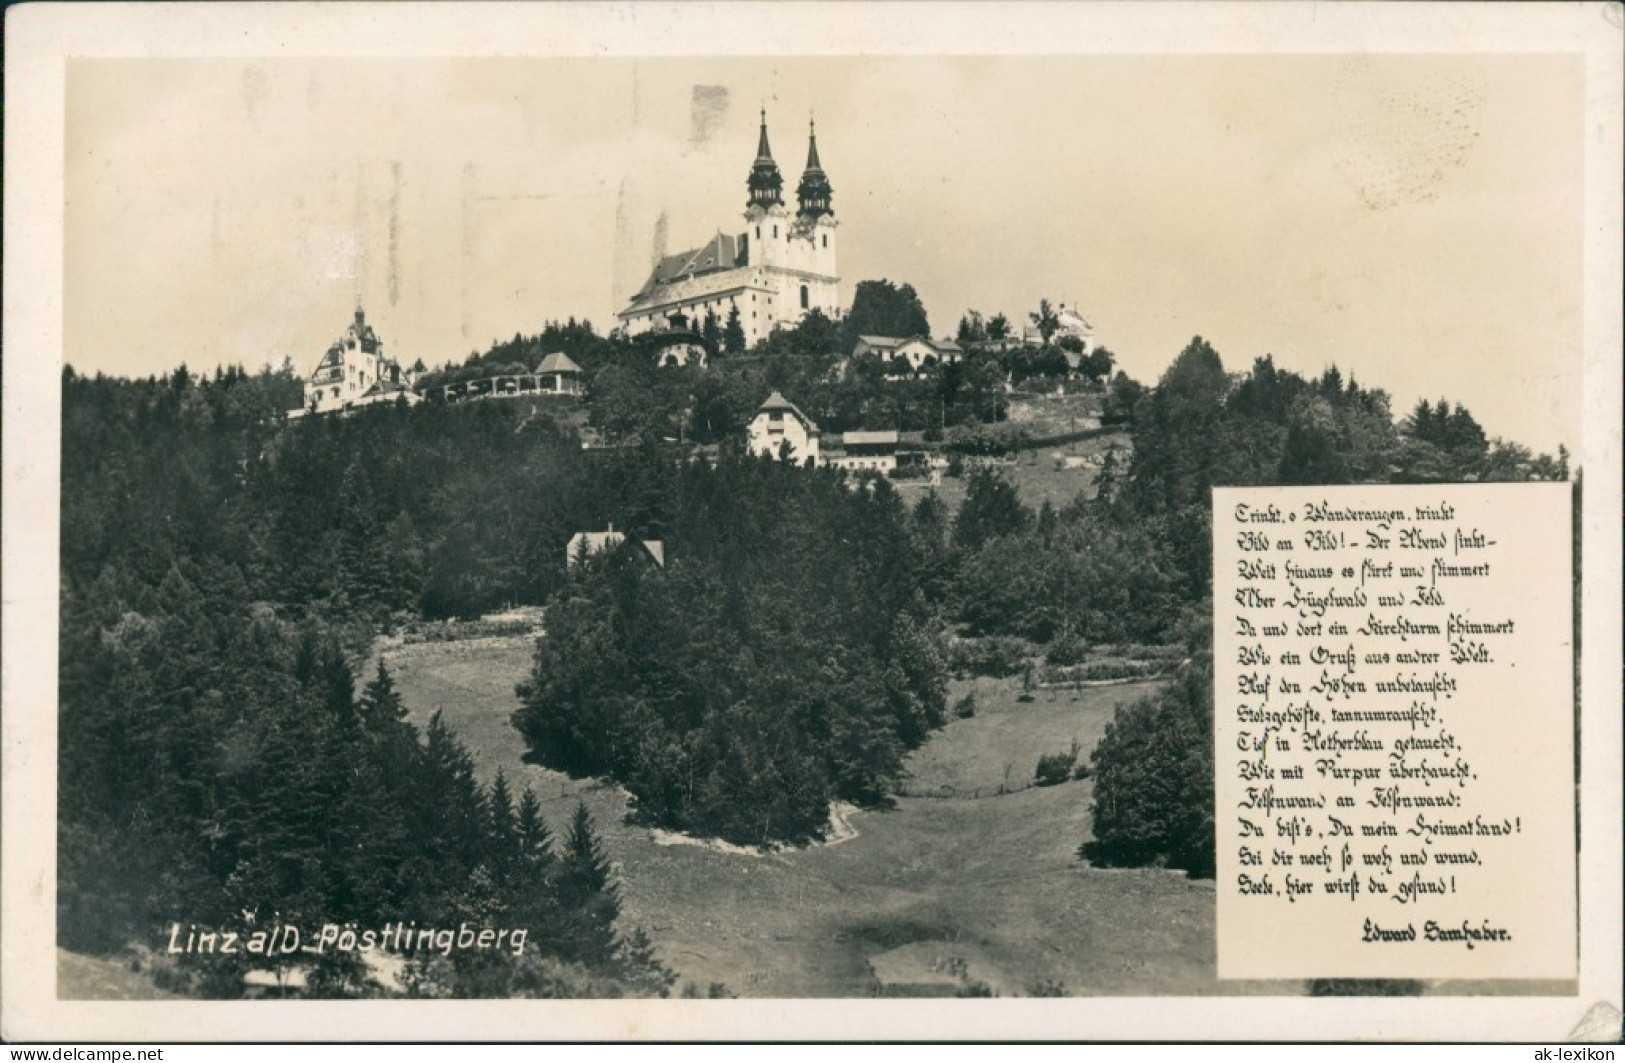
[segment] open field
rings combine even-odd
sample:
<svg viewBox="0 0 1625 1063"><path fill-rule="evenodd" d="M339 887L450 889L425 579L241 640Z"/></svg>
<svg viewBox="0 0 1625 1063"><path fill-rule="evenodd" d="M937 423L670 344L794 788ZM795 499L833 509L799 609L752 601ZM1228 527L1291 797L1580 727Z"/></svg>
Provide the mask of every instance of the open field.
<svg viewBox="0 0 1625 1063"><path fill-rule="evenodd" d="M996 792L1001 786L1012 791L1032 784L1036 763L1040 755L1066 752L1074 739L1080 744L1079 760L1085 762L1111 720L1115 704L1132 701L1157 688L1157 683L1140 683L1080 690L1035 691L1033 702L1020 703L1018 681L981 678L950 683L949 698L951 706L967 693L975 694L976 717L954 721L914 753L909 760L908 793L967 797Z"/></svg>
<svg viewBox="0 0 1625 1063"><path fill-rule="evenodd" d="M1016 485L1022 502L1036 511L1046 499L1057 509L1070 504L1080 493L1093 498L1099 468L1090 466L1065 467L1064 459L1101 456L1113 445L1123 446L1127 439L1126 434L1112 434L1058 446L1047 446L1013 455L1009 463L997 465L1008 471ZM956 514L965 494L965 478L944 476L936 490L952 514ZM924 482L894 481L903 498L912 505L930 489Z"/></svg>
<svg viewBox="0 0 1625 1063"><path fill-rule="evenodd" d="M739 996L804 997L952 993L970 978L1006 996L1029 993L1040 982L1060 983L1071 994L1302 993L1302 983L1218 983L1215 978L1213 886L1160 870L1110 871L1085 867L1075 855L1089 828L1090 782L1083 781L984 798L901 798L892 810L849 813L855 836L835 844L765 853L725 851L702 844L678 844L622 822L627 803L622 791L521 763L519 738L506 724L531 655L529 639L484 639L397 647L385 653L416 724L439 708L468 744L484 777L501 767L516 784L535 788L551 823L561 825L578 798L587 801L620 874L628 921L649 930L663 958L689 983L721 982ZM997 789L1009 762L1013 781L1026 785L1039 754L1064 750L1076 736L1086 757L1118 702L1138 695L1147 685L1040 694L1032 703L1018 703L1014 683L980 680L977 718L953 721L911 758L913 785Z"/></svg>

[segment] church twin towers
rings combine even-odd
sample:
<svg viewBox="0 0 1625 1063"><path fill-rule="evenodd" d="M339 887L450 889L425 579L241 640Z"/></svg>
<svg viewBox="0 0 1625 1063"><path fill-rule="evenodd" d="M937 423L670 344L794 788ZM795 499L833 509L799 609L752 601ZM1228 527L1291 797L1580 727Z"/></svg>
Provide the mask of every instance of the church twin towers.
<svg viewBox="0 0 1625 1063"><path fill-rule="evenodd" d="M705 246L662 258L630 304L616 316L629 335L670 327L677 319L697 328L712 314L721 328L736 308L747 344L754 344L777 327L794 326L809 310L818 309L833 318L840 312L832 188L819 160L815 129L810 127L806 167L797 188L797 208L793 213L783 199L783 177L772 155L764 110L762 117L757 154L748 174L744 231L736 234L717 233Z"/></svg>

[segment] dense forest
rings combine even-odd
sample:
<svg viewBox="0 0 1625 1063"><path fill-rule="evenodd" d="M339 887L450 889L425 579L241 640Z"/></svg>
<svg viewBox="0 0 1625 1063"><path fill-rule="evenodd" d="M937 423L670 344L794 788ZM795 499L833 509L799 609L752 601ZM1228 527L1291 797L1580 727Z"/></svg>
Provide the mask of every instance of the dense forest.
<svg viewBox="0 0 1625 1063"><path fill-rule="evenodd" d="M640 933L620 925L616 895L584 811L567 825L543 823L534 796L476 783L466 751L438 721L421 731L407 722L387 671L356 675L377 633L418 618L469 617L512 603L547 604L547 628L515 711L516 738L539 763L624 784L642 822L745 842L803 842L820 836L832 800L882 805L901 778L903 756L945 720L945 675L969 644L998 641L1029 657L1110 642L1181 643L1190 659L1161 695L1123 708L1095 754L1094 862L1210 869L1212 855L1209 487L1224 484L1568 478L1566 462L1487 438L1466 410L1439 400L1396 420L1385 395L1330 370L1311 381L1262 359L1237 375L1198 337L1150 389L1096 364L1108 414L1132 436L1132 458L1102 470L1096 496L1034 511L996 469L970 466L957 514L932 492L909 507L887 481L745 457L736 436L768 388L782 388L829 428L946 426L999 419L1013 369L994 352L916 380L888 381L864 367L833 375L836 326L816 316L744 354L720 354L711 368L657 372L625 345L572 321L501 345L446 374L533 362L541 347L561 342L590 374L586 410L518 401L387 407L285 423L301 387L289 372L227 370L135 380L63 374L58 907L61 944L94 952L160 940L171 923L364 920L386 910L426 924L502 914L533 927L534 959L520 965L424 956L413 962L409 990L430 995L664 994L673 982ZM609 525L665 546L663 566L632 548L567 566L568 538ZM376 993L364 968L330 961L312 975L311 993ZM204 963L177 990L204 996L241 992L240 970ZM903 315L911 292L889 285L881 301ZM619 446L583 449L582 421ZM714 463L695 457L688 441L718 443Z"/></svg>
<svg viewBox="0 0 1625 1063"><path fill-rule="evenodd" d="M298 384L285 374L226 371L209 380L184 372L142 381L80 378L69 369L63 377L62 566L59 692L59 943L68 948L107 953L137 941L158 949L172 926L375 924L383 912L422 926L456 926L463 920L528 927L530 946L521 962L479 953L416 955L406 974L408 991L422 995L523 996L662 994L673 982L639 931L620 926L615 888L584 810L569 825L544 823L534 795L476 783L469 755L437 718L422 732L407 722L389 673L354 674L377 630L405 618L542 597L561 576L563 542L579 525L619 516L622 481L646 474L636 453L594 470L575 441L550 421L528 422L516 408L375 410L362 417L280 423ZM240 995L245 954L167 970L165 986L193 996ZM380 992L366 966L328 952L310 974L308 993L343 997Z"/></svg>
<svg viewBox="0 0 1625 1063"><path fill-rule="evenodd" d="M907 510L886 479L873 479L854 492L837 472L732 455L715 467L689 462L672 477L663 534L667 566L648 564L633 548L583 567L554 599L515 723L539 761L571 773L612 776L630 788L641 816L653 823L744 843L805 840L822 835L832 798L872 804L884 801L900 775L902 756L944 721L944 671L930 607L919 589L931 548L911 536Z"/></svg>

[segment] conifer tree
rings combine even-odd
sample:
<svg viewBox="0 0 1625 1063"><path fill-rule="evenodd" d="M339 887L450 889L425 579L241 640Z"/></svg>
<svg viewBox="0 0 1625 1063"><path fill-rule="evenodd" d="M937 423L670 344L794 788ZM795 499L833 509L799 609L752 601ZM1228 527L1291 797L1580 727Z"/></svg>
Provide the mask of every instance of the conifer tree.
<svg viewBox="0 0 1625 1063"><path fill-rule="evenodd" d="M527 786L519 800L517 812L516 832L517 850L522 866L533 871L545 871L550 869L556 858L552 846L552 835L541 813L540 803L533 791Z"/></svg>
<svg viewBox="0 0 1625 1063"><path fill-rule="evenodd" d="M499 898L505 898L518 863L519 851L519 840L511 791L504 772L499 768L489 787L486 798L487 821L485 862L490 871Z"/></svg>
<svg viewBox="0 0 1625 1063"><path fill-rule="evenodd" d="M384 661L380 657L375 677L363 690L359 703L359 713L366 730L375 735L382 735L406 721L406 710Z"/></svg>
<svg viewBox="0 0 1625 1063"><path fill-rule="evenodd" d="M579 801L566 834L556 876L558 902L562 909L559 945L561 956L592 966L606 965L616 955L617 943L614 926L620 914L618 887L610 878L609 867L584 802Z"/></svg>
<svg viewBox="0 0 1625 1063"><path fill-rule="evenodd" d="M722 335L723 348L726 353L735 355L743 353L746 347L746 337L742 326L740 313L736 304L730 307Z"/></svg>
<svg viewBox="0 0 1625 1063"><path fill-rule="evenodd" d="M558 886L555 880L558 864L551 833L541 813L540 803L532 790L526 788L519 799L514 830L515 862L502 901L515 925L527 927L539 950L552 953L560 929Z"/></svg>

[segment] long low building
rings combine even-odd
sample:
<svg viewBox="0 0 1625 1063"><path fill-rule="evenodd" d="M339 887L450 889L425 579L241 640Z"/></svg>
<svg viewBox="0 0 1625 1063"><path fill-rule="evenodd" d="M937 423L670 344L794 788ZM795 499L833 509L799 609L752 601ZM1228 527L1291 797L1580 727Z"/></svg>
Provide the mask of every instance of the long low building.
<svg viewBox="0 0 1625 1063"><path fill-rule="evenodd" d="M434 388L431 397L444 402L453 403L478 399L545 395L580 396L585 392L582 368L562 352L547 354L532 372L517 374L511 373L456 382Z"/></svg>
<svg viewBox="0 0 1625 1063"><path fill-rule="evenodd" d="M896 337L872 335L860 335L851 354L854 359L873 354L886 364L888 373L898 373L906 365L907 371L917 373L923 370L960 361L964 355L963 349L952 339L935 340L924 336Z"/></svg>
<svg viewBox="0 0 1625 1063"><path fill-rule="evenodd" d="M895 430L848 431L841 435L837 443L825 449L823 463L829 467L855 471L871 471L889 475L901 470L916 470L923 475L929 470L929 456L916 433L901 433Z"/></svg>

